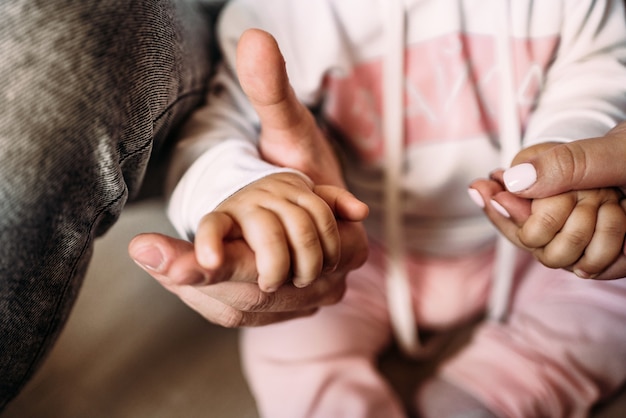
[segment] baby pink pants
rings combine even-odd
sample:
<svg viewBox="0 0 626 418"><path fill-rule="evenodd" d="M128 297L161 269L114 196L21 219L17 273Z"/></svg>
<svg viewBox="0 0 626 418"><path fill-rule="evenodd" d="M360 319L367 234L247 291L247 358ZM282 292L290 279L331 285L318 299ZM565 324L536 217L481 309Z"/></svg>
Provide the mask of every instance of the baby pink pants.
<svg viewBox="0 0 626 418"><path fill-rule="evenodd" d="M620 386L626 380L626 280L606 281L582 280L565 271L548 269L520 251L515 285L507 321L503 323L484 321L477 328L470 342L438 369L439 376L475 397L496 414L505 417L587 417L591 406ZM377 357L391 342L391 329L385 292L385 259L379 248L373 246L367 263L348 277L348 286L344 299L336 305L323 308L314 316L260 328L246 329L242 334L242 357L247 378L262 416L270 418L331 417L406 417L399 400L376 367ZM411 278L413 304L418 327L431 330L444 330L464 322L484 311L489 292L493 253L488 252L459 259L409 259L406 264Z"/></svg>

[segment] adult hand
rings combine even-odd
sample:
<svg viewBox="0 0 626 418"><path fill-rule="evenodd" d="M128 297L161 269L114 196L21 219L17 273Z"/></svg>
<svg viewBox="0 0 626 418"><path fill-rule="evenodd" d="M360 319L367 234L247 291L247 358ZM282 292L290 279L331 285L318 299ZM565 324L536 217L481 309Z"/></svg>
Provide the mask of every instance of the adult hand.
<svg viewBox="0 0 626 418"><path fill-rule="evenodd" d="M516 159L512 167L503 172L503 180L507 190L522 198L541 198L572 190L609 187L626 187L626 171L624 167L626 160L626 122L617 126L603 137L580 140L551 147L525 160Z"/></svg>
<svg viewBox="0 0 626 418"><path fill-rule="evenodd" d="M626 171L623 166L626 159L626 123L622 123L608 133L603 137L580 140L565 144L556 145L530 155L520 155L514 160L511 169L494 171L489 179L479 179L470 184L470 190L476 190L479 196L472 192L479 203L483 203L485 213L496 227L511 241L516 242L519 228L530 215L531 199L551 196L573 190L613 187L626 188ZM626 247L622 254L610 267L594 278L602 280L614 279L626 277ZM621 206L626 211L626 201L622 200Z"/></svg>
<svg viewBox="0 0 626 418"><path fill-rule="evenodd" d="M339 302L345 290L345 278L348 273L364 263L368 254L367 238L361 223L341 219L363 218L363 205L343 205L351 199L343 199L328 203L335 214L339 214L338 224L341 246L340 262L333 271L325 272L308 287L299 289L288 283L272 293L264 293L258 288L254 254L243 240L229 241L224 252L224 262L219 270L206 269L199 262L194 244L159 234L143 234L134 238L129 245L129 253L136 262L165 287L210 321L226 327L258 326L312 314L318 307ZM297 99L288 81L283 58L274 39L267 33L251 29L243 35L238 46L238 74L240 82L259 115L262 127L260 146L264 158L278 165L299 169L305 173L317 184L343 185L339 164L330 145L316 124L312 115Z"/></svg>
<svg viewBox="0 0 626 418"><path fill-rule="evenodd" d="M214 271L204 269L197 261L192 243L164 235L152 233L137 235L129 245L129 253L138 264L167 289L178 296L186 304L213 323L227 327L258 326L310 315L320 307L336 303L342 298L345 290L345 278L348 272L360 266L366 260L368 248L365 237L358 223L339 223L342 249L340 265L334 271L325 273L308 287L297 288L291 284L281 286L273 293L261 292L256 282L257 275L254 255L243 240L230 241L225 250L225 268Z"/></svg>

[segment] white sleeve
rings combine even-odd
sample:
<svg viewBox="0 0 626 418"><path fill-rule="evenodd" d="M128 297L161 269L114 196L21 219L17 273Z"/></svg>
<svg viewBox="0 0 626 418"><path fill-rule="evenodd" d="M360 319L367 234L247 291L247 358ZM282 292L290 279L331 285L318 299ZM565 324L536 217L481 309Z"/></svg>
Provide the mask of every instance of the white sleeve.
<svg viewBox="0 0 626 418"><path fill-rule="evenodd" d="M601 136L626 117L626 24L623 0L565 0L563 25L556 58L547 75L542 93L536 108L529 120L525 133L524 147L547 141L568 141Z"/></svg>

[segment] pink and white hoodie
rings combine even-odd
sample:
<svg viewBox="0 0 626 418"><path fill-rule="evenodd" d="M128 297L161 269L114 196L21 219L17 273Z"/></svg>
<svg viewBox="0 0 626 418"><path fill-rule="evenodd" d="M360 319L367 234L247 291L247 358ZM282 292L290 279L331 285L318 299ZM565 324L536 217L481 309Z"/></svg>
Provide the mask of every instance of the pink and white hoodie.
<svg viewBox="0 0 626 418"><path fill-rule="evenodd" d="M389 286L393 319L401 341L408 350L415 342L410 311L403 300L403 286L410 285L397 261L407 253L447 256L466 255L496 244L496 232L484 215L467 196L468 183L498 167L508 166L518 149L545 141L568 141L602 135L626 116L626 30L624 2L613 0L231 0L222 13L217 35L225 59L215 78L207 105L195 113L188 123L174 157L171 182L175 187L169 205L169 217L181 235L191 238L201 218L237 190L266 175L287 169L261 161L256 145L259 133L259 119L238 85L234 72L237 40L245 28L261 28L274 35L286 59L287 71L297 96L307 105L320 108L324 120L341 134L340 147L349 189L371 207L366 225L371 239L386 243L391 263ZM500 311L507 301L511 245L500 241L493 310Z"/></svg>

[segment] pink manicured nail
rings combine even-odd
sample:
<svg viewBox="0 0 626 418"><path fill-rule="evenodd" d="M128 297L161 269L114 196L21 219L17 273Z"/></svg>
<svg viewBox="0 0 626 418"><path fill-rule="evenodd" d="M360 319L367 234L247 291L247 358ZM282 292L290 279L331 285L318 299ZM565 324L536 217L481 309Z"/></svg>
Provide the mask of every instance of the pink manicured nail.
<svg viewBox="0 0 626 418"><path fill-rule="evenodd" d="M499 213L503 216L507 218L510 218L510 215L508 211L500 204L496 201L495 200L491 200L490 203L493 208Z"/></svg>
<svg viewBox="0 0 626 418"><path fill-rule="evenodd" d="M537 179L537 174L533 165L529 163L524 163L512 167L504 171L503 176L506 188L511 192L518 192L527 189L535 183Z"/></svg>
<svg viewBox="0 0 626 418"><path fill-rule="evenodd" d="M481 195L477 190L472 188L468 188L468 194L469 196L475 204L481 208L485 208L485 204L484 200Z"/></svg>

